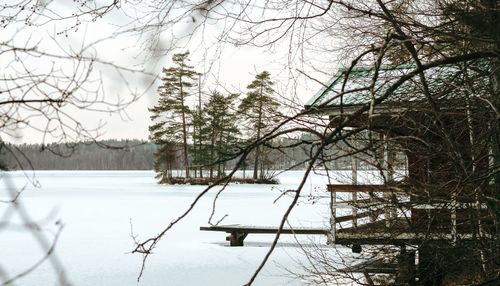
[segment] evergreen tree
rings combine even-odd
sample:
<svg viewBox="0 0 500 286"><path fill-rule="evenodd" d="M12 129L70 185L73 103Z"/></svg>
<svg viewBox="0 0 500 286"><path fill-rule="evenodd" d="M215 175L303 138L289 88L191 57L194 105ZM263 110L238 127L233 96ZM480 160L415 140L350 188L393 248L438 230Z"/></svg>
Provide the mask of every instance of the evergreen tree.
<svg viewBox="0 0 500 286"><path fill-rule="evenodd" d="M174 63L173 67L163 69L162 85L158 88L159 96L159 101L157 105L150 109L152 113L151 119L155 123L150 127L151 137L152 141L159 145L159 149L169 153L169 155L163 154L155 154L156 161L175 159L177 146L181 146L182 159L186 177L189 177L188 131L189 117L190 111L185 100L191 95L191 90L195 83L195 78L198 74L194 70L192 66L188 65L188 61L189 52L184 53L176 54L172 58ZM160 162L156 162L156 166L162 166Z"/></svg>
<svg viewBox="0 0 500 286"><path fill-rule="evenodd" d="M204 167L209 161L208 155L206 151L206 144L208 135L206 133L208 129L207 124L204 113L204 108L200 102L197 110L192 112L192 118L193 132L192 136L193 140L193 145L191 146L192 154L192 167L195 169L195 178L198 174L200 178L203 178L203 171Z"/></svg>
<svg viewBox="0 0 500 286"><path fill-rule="evenodd" d="M214 91L204 109L204 115L206 124L204 133L208 142L207 142L205 150L205 157L210 164L210 177L213 178L213 173L215 166L217 169L217 176L221 176L224 172L226 160L230 159L233 150L237 142L237 137L239 133L239 130L236 125L236 120L234 102L238 95L236 94L225 96L218 92Z"/></svg>
<svg viewBox="0 0 500 286"><path fill-rule="evenodd" d="M4 171L8 170L7 161L7 155L5 151L5 143L2 141L0 141L0 170L4 170Z"/></svg>
<svg viewBox="0 0 500 286"><path fill-rule="evenodd" d="M272 87L274 83L270 80L270 72L264 71L261 73L256 75L255 79L247 87L248 91L247 95L242 101L239 107L240 111L245 119L253 130L251 136L252 141L256 141L260 140L263 134L272 127L272 123L277 121L281 115L278 110L280 105L273 96L274 90ZM258 144L255 150L254 157L254 168L253 179L264 178L264 168L265 156L262 144Z"/></svg>

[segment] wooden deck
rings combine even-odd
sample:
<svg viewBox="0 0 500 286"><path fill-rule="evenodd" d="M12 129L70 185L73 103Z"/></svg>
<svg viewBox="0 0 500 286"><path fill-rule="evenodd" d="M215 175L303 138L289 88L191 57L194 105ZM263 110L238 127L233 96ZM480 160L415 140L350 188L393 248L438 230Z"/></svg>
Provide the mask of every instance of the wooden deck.
<svg viewBox="0 0 500 286"><path fill-rule="evenodd" d="M459 198L444 200L437 200L425 202L411 201L411 195L401 192L402 188L397 188L393 185L328 185L328 191L333 192L333 200L330 204L333 208L333 215L330 220L332 227L328 242L336 244L352 245L355 252L359 252L362 244L392 245L419 244L425 241L446 242L453 243L458 240L472 240L475 235L470 231L478 227L474 223L480 222L485 234L493 234L491 217L485 213L486 205L472 202L465 202ZM337 210L342 209L350 215L336 216ZM348 194L346 199L338 200L337 194ZM475 216L475 220L471 220L471 210Z"/></svg>
<svg viewBox="0 0 500 286"><path fill-rule="evenodd" d="M326 189L330 192L349 193L361 192L360 193L376 192L389 193L401 193L401 188L396 188L395 186L381 185L368 185L348 184L328 184Z"/></svg>
<svg viewBox="0 0 500 286"><path fill-rule="evenodd" d="M419 227L414 225L410 226L405 218L392 219L392 220L389 228L385 220L380 220L373 222L361 224L355 227L339 228L336 229L334 241L336 244L353 245L371 244L386 245L418 244L428 240L437 241L449 242L457 239L464 240L474 239L470 231L471 225L466 223L458 225L455 234L451 225L447 227L442 226L438 228L429 228L425 226Z"/></svg>
<svg viewBox="0 0 500 286"><path fill-rule="evenodd" d="M354 185L328 185L328 190L333 193L331 205L332 209L332 215L330 219L331 228L291 228L287 227L281 230L280 234L311 235L328 235L328 243L348 245L352 246L353 252L360 252L363 244L394 245L418 244L427 241L454 243L460 240L469 240L474 238L473 230L478 226L473 224L479 222L485 236L494 234L491 218L485 211L486 206L463 202L457 199L444 201L411 202L411 196L392 185ZM243 246L244 239L251 233L258 234L278 234L278 227L233 224L235 225L202 226L199 230L225 232L229 234L226 239L233 246ZM337 198L337 194L341 194L342 199ZM471 221L471 213L476 216Z"/></svg>
<svg viewBox="0 0 500 286"><path fill-rule="evenodd" d="M203 226L199 228L202 231L210 231L225 232L229 234L225 239L230 242L230 246L243 246L244 240L249 233L258 234L277 234L279 230L278 227L262 226L255 226L235 224L233 225ZM296 228L283 228L280 233L283 234L306 235L326 235L330 233L330 228L308 228L298 227Z"/></svg>

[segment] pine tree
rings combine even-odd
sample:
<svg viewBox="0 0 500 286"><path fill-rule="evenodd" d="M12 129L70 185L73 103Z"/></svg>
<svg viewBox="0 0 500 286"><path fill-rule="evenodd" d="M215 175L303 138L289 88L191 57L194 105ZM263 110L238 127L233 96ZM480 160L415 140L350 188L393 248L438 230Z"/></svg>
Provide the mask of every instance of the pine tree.
<svg viewBox="0 0 500 286"><path fill-rule="evenodd" d="M237 143L238 139L239 130L236 125L236 120L234 102L238 95L239 94L232 94L225 96L218 92L214 91L204 109L204 116L206 124L205 131L207 142L205 150L206 158L210 164L210 176L212 179L213 175L214 167L217 167L217 176L223 175L225 167L225 161L232 157L232 151Z"/></svg>
<svg viewBox="0 0 500 286"><path fill-rule="evenodd" d="M159 101L157 105L150 109L152 113L151 119L154 123L150 128L151 136L151 140L159 145L159 150L155 156L155 165L164 169L166 160L175 160L177 152L177 146L181 146L182 159L186 177L189 177L188 130L189 119L190 111L186 99L192 94L191 90L195 84L195 78L198 74L194 70L192 66L188 65L188 61L189 52L175 54L172 58L174 63L173 67L163 69L162 85L158 88L159 96ZM169 154L159 154L159 152L165 152Z"/></svg>
<svg viewBox="0 0 500 286"><path fill-rule="evenodd" d="M193 144L191 148L192 152L192 166L195 170L195 178L197 175L201 178L203 178L203 171L204 167L209 161L208 155L206 151L207 134L207 122L205 118L204 111L204 105L203 107L200 102L196 111L192 112L192 120L193 132L192 136L193 140ZM198 175L196 171L196 170L198 170Z"/></svg>
<svg viewBox="0 0 500 286"><path fill-rule="evenodd" d="M0 141L0 170L6 171L9 169L7 164L8 164L7 154L5 151L5 143L2 141Z"/></svg>
<svg viewBox="0 0 500 286"><path fill-rule="evenodd" d="M198 86L198 90L197 105L191 113L192 117L192 121L193 133L192 131L193 144L191 149L192 151L192 166L194 170L194 176L197 177L203 178L203 168L206 161L206 154L204 154L203 149L204 149L203 142L206 136L204 133L206 122L203 115L203 110L201 86L201 77L199 74L198 79L199 83Z"/></svg>
<svg viewBox="0 0 500 286"><path fill-rule="evenodd" d="M280 114L278 110L280 105L273 96L274 90L272 87L274 83L270 80L270 72L264 71L261 73L256 75L255 79L247 87L248 91L247 95L242 101L239 107L240 111L245 119L253 130L251 138L254 141L260 140L263 134L272 127L272 123L277 121L280 116ZM258 144L255 150L254 159L254 168L253 179L264 179L264 161L265 159L262 144Z"/></svg>

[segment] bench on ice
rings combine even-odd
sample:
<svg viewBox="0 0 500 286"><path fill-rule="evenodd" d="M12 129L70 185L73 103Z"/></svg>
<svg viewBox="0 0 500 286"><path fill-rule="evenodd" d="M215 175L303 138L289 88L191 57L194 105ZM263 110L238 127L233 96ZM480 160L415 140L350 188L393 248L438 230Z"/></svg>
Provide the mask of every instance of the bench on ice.
<svg viewBox="0 0 500 286"><path fill-rule="evenodd" d="M204 226L200 227L200 231L214 231L225 232L229 234L225 240L230 242L230 246L243 246L244 239L251 233L258 234L274 234L278 233L279 227L257 226L249 226L243 225L236 224L232 225L226 225L208 226ZM301 227L295 228L287 228L282 229L280 233L283 234L292 234L299 235L297 234L320 235L326 235L330 232L330 228L305 228Z"/></svg>

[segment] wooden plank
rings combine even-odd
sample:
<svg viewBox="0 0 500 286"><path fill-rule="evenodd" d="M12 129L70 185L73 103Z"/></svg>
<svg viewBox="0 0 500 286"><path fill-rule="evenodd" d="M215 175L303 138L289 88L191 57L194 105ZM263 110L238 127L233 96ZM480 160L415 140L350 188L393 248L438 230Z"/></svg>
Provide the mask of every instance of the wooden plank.
<svg viewBox="0 0 500 286"><path fill-rule="evenodd" d="M451 233L433 233L429 234L408 232L394 233L387 232L357 233L349 233L337 232L335 243L338 244L365 244L388 245L397 245L407 243L420 243L426 241L452 241L453 237ZM458 234L459 238L462 240L469 240L473 239L473 234Z"/></svg>
<svg viewBox="0 0 500 286"><path fill-rule="evenodd" d="M404 208L406 209L410 209L412 205L410 203L409 199L402 199L398 201L397 205L394 203L383 199L377 198L372 199L362 199L355 202L348 200L340 201L336 201L338 202L332 204L335 208L340 209L347 209L355 207L359 209L368 208L396 207L396 206L400 209Z"/></svg>
<svg viewBox="0 0 500 286"><path fill-rule="evenodd" d="M428 210L435 209L446 209L450 210L455 209L478 210L476 209L487 210L488 208L489 207L485 204L480 204L479 207L475 205L473 205L469 203L462 203L458 202L454 203L448 202L444 202L446 203L433 203L429 204L421 203L415 203L410 206L414 209Z"/></svg>
<svg viewBox="0 0 500 286"><path fill-rule="evenodd" d="M404 193L390 186L386 185L370 185L338 184L328 184L326 189L330 192L341 192L345 193L364 192L366 193L371 192L383 192L400 193Z"/></svg>
<svg viewBox="0 0 500 286"><path fill-rule="evenodd" d="M435 229L430 232L426 232L421 229L408 225L403 218L398 218L400 219L393 220L390 228L386 228L385 220L381 220L376 222L364 224L357 227L350 227L341 229L337 228L336 235L334 243L339 244L369 244L392 245L397 245L407 243L420 243L424 241L450 241L454 238L451 232L451 224L449 228L437 230ZM474 235L467 231L471 228L463 228L465 229L458 228L457 237L462 240L468 240L474 238Z"/></svg>
<svg viewBox="0 0 500 286"><path fill-rule="evenodd" d="M396 273L397 268L397 264L393 263L387 263L383 261L385 260L381 258L379 259L372 259L352 266L341 270L341 271L349 271L349 273L361 273L368 272L366 273L388 274L392 274Z"/></svg>
<svg viewBox="0 0 500 286"><path fill-rule="evenodd" d="M200 231L215 231L231 233L235 232L240 233L270 234L276 234L278 231L278 227L260 226L231 225L220 225L216 226L204 226L200 227ZM330 232L330 228L305 228L299 227L297 228L285 228L280 232L283 234L308 234L313 235L318 234L325 235Z"/></svg>
<svg viewBox="0 0 500 286"><path fill-rule="evenodd" d="M378 216L383 213L383 210L379 209L378 210L370 211L359 213L356 216L356 218L363 218L372 216ZM338 223L343 222L350 221L353 219L354 215L347 215L345 216L336 217L334 222Z"/></svg>
<svg viewBox="0 0 500 286"><path fill-rule="evenodd" d="M398 198L399 200L397 204L382 198L375 198L371 199L359 199L355 202L351 200L339 200L331 205L337 208L342 209L355 207L359 209L365 208L386 207L396 207L399 209L429 210L450 210L455 209L468 211L481 209L482 210L487 210L488 208L486 204L481 204L479 208L476 206L472 206L468 204L457 203L455 206L450 203L422 203L412 202L407 198Z"/></svg>

